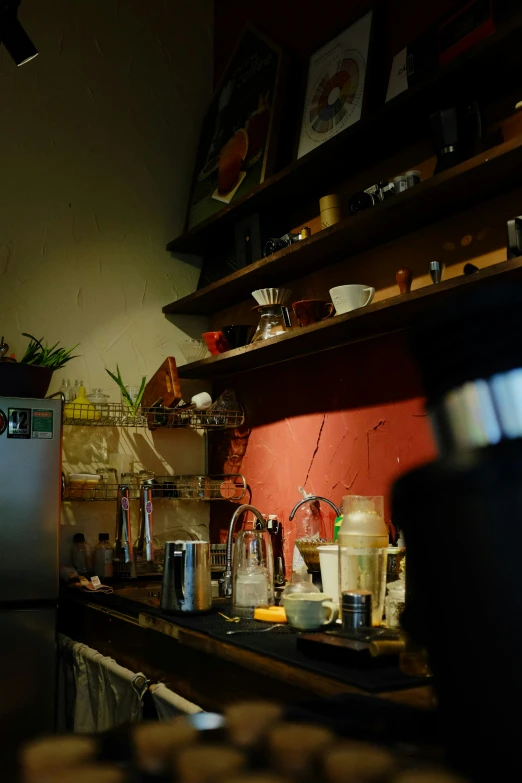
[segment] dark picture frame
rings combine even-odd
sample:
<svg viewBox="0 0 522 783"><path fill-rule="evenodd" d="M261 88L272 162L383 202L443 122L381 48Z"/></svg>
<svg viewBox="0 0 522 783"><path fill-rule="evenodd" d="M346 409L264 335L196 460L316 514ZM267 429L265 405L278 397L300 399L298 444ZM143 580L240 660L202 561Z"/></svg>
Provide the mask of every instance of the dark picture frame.
<svg viewBox="0 0 522 783"><path fill-rule="evenodd" d="M185 231L192 229L238 201L273 173L277 151L277 128L281 111L281 93L283 54L282 49L252 26L247 24L214 94L204 120L197 151L185 227Z"/></svg>
<svg viewBox="0 0 522 783"><path fill-rule="evenodd" d="M314 52L309 61L301 124L296 146L296 158L300 158L316 149L357 122L364 116L367 102L369 76L373 76L371 67L372 51L374 42L376 19L376 9L372 8L365 13L332 39Z"/></svg>

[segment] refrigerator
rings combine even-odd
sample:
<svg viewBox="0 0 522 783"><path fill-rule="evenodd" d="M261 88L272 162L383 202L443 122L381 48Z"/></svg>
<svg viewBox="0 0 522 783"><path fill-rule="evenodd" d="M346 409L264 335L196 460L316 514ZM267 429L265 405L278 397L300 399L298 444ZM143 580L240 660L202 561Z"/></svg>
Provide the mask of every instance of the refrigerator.
<svg viewBox="0 0 522 783"><path fill-rule="evenodd" d="M0 692L0 737L3 748L13 748L22 740L34 734L53 732L55 717L56 667L56 617L58 593L58 556L61 494L62 399L36 399L0 397L0 670L3 676Z"/></svg>

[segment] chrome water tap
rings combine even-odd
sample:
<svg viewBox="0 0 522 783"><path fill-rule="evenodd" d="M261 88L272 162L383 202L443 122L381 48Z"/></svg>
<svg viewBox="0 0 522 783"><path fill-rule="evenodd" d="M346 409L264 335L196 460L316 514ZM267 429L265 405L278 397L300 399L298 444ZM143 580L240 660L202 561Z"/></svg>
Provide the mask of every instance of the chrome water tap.
<svg viewBox="0 0 522 783"><path fill-rule="evenodd" d="M335 504L330 500L324 497L312 495L308 497L304 498L295 505L291 512L289 516L289 520L293 520L296 512L302 505L308 502L321 501L327 503L336 513L337 517L341 515L341 512Z"/></svg>
<svg viewBox="0 0 522 783"><path fill-rule="evenodd" d="M256 517L262 528L266 527L266 523L261 513L253 506L246 504L241 504L235 511L231 519L227 538L226 559L226 569L220 581L220 591L222 597L230 597L232 594L232 539L235 526L238 519L245 511L251 511Z"/></svg>

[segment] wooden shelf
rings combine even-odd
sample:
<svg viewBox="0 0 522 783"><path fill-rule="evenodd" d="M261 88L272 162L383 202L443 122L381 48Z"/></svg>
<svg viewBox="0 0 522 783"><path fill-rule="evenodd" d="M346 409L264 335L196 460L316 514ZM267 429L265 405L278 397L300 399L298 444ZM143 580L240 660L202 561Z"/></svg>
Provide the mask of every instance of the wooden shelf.
<svg viewBox="0 0 522 783"><path fill-rule="evenodd" d="M376 149L381 158L414 140L429 135L428 115L442 105L447 106L475 94L482 100L484 95L499 96L518 86L519 66L522 60L522 48L520 44L520 31L522 27L522 13L518 12L509 22L501 24L497 32L431 75L421 83L387 103L312 152L297 160L259 185L243 197L172 241L166 246L169 251L200 255L208 253L219 239L230 234L232 226L242 218L257 211L277 212L304 193L310 198L324 195L324 191L347 175L363 169L376 160Z"/></svg>
<svg viewBox="0 0 522 783"><path fill-rule="evenodd" d="M431 304L440 304L460 290L466 290L499 279L509 281L522 277L522 257L491 266L471 275L453 278L437 285L430 285L407 294L390 298L360 309L305 328L298 328L270 340L236 349L211 358L178 367L179 378L187 379L209 379L236 374L361 341L406 328L411 320Z"/></svg>
<svg viewBox="0 0 522 783"><path fill-rule="evenodd" d="M335 225L261 260L163 308L164 314L211 314L244 300L257 288L278 285L322 266L331 264L397 238L511 188L520 187L522 164L522 136L502 144L435 176L371 209L347 218Z"/></svg>

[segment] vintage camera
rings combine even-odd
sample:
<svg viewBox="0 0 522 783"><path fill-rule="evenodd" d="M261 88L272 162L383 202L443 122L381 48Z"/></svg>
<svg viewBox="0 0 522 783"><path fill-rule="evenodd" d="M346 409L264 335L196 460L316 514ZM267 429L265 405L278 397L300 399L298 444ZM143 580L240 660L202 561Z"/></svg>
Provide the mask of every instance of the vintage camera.
<svg viewBox="0 0 522 783"><path fill-rule="evenodd" d="M348 206L350 214L355 214L382 202L388 197L394 194L395 190L393 183L388 183L385 179L363 191L357 192L350 197Z"/></svg>
<svg viewBox="0 0 522 783"><path fill-rule="evenodd" d="M295 233L290 232L278 238L271 238L267 240L264 249L264 257L268 256L292 244L310 236L311 234L310 228L304 226L299 232Z"/></svg>

